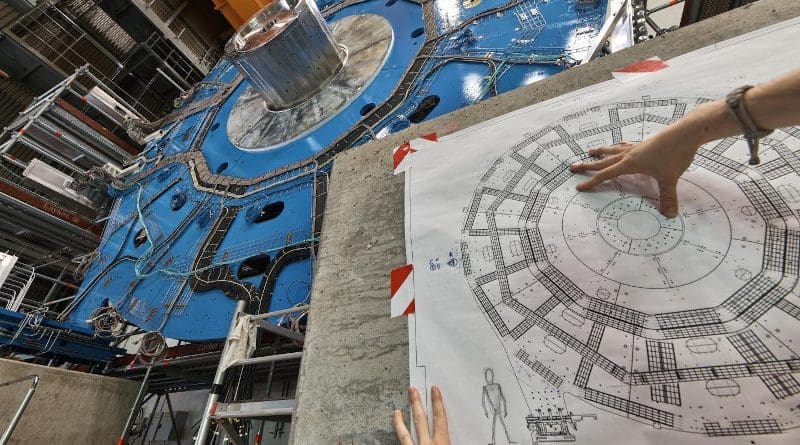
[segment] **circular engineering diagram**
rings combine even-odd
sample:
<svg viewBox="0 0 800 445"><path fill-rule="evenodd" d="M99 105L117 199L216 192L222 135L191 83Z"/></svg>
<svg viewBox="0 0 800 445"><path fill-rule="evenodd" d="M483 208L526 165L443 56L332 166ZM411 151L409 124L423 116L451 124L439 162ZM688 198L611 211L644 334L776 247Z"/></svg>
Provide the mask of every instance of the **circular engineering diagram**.
<svg viewBox="0 0 800 445"><path fill-rule="evenodd" d="M521 384L529 389L534 406L549 412L572 412L565 395L573 395L593 407L656 427L716 437L783 433L798 426L797 406L800 402L800 360L796 351L800 337L800 298L796 289L800 270L800 158L800 129L779 130L762 142L762 164L747 166L748 146L741 138L729 138L704 145L678 184L680 212L676 218L664 218L658 210L658 191L654 179L632 174L605 183L591 191L578 193L574 187L587 177L570 173L569 165L588 159L589 148L642 140L684 115L706 99L645 99L591 107L530 133L483 172L465 216L461 247L465 274L479 307L503 343ZM550 418L526 416L531 432L545 431Z"/></svg>
<svg viewBox="0 0 800 445"><path fill-rule="evenodd" d="M700 205L701 212L687 211L672 219L663 218L654 200L614 189L602 194L575 193L567 204L562 219L562 234L571 253L586 267L599 276L624 285L640 288L661 289L679 286L699 280L714 271L726 258L731 242L731 222L722 206L703 188L683 178L681 182L682 191ZM687 258L692 258L697 267L689 268L681 267ZM565 233L594 234L580 237L566 238ZM598 236L604 243L598 243Z"/></svg>

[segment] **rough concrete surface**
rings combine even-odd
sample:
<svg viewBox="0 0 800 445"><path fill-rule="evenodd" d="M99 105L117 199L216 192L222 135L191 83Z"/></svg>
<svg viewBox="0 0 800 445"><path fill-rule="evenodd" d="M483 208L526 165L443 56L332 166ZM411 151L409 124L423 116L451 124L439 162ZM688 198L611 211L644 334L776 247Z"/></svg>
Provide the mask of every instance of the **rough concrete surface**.
<svg viewBox="0 0 800 445"><path fill-rule="evenodd" d="M406 320L402 318L389 319L388 271L403 264L405 260L403 216L403 177L392 175L390 158L384 150L355 151L337 157L327 200L313 292L310 323L300 377L304 389L298 392L298 403L302 405L293 419L294 444L342 443L375 444L391 443L394 435L386 422L393 408L405 408L405 389L408 384L408 349Z"/></svg>
<svg viewBox="0 0 800 445"><path fill-rule="evenodd" d="M367 144L337 156L332 174L311 301L310 324L301 371L293 428L293 443L297 445L332 444L381 444L396 443L390 419L391 411L397 407L407 410L406 388L409 381L407 324L403 318L389 319L389 271L405 263L403 202L403 177L391 175L391 150L402 142L435 131L446 134L557 96L612 78L611 71L654 55L667 59L800 15L800 3L796 0L762 0L733 11L676 31L535 83Z"/></svg>
<svg viewBox="0 0 800 445"><path fill-rule="evenodd" d="M12 435L9 444L59 444L106 445L116 443L132 406L139 387L136 382L103 376L0 359L0 383L28 375L38 375L40 379L38 386L27 408ZM30 380L0 388L0 433L4 432L30 385Z"/></svg>

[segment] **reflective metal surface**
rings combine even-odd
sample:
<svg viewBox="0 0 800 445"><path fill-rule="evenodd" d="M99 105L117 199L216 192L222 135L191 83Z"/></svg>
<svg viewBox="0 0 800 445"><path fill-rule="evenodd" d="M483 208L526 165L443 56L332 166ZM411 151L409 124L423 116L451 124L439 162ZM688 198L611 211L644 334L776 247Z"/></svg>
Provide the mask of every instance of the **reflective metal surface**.
<svg viewBox="0 0 800 445"><path fill-rule="evenodd" d="M271 110L284 110L304 102L325 87L343 66L346 53L336 42L318 10L314 0L279 0L269 4L246 23L240 29L231 39L226 47L226 52L237 69L249 80L251 85L264 97Z"/></svg>
<svg viewBox="0 0 800 445"><path fill-rule="evenodd" d="M393 37L391 26L386 19L380 16L371 14L346 17L332 24L331 29L335 40L347 48L348 58L344 66L323 90L306 101L291 109L280 111L272 111L270 103L259 92L252 83L241 95L233 109L227 123L227 130L231 141L240 148L251 149L263 149L293 140L320 125L358 96L364 87L370 83L383 65L392 45Z"/></svg>

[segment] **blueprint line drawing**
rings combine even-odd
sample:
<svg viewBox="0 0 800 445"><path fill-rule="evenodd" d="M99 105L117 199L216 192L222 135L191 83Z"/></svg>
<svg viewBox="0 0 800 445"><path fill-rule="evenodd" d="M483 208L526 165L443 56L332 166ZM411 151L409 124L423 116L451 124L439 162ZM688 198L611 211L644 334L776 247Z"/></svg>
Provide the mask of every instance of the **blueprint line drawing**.
<svg viewBox="0 0 800 445"><path fill-rule="evenodd" d="M507 443L513 444L509 436L508 430L504 419L508 414L506 401L500 384L494 382L494 372L490 367L484 370L485 382L487 383L483 386L482 405L485 414L487 418L491 418L491 439L488 445L493 445L497 443L497 439L500 434L504 435ZM501 434L497 430L498 423L503 432Z"/></svg>
<svg viewBox="0 0 800 445"><path fill-rule="evenodd" d="M762 66L734 71L741 60L763 51L800 29L797 19L669 62L670 68L624 85L611 81L440 139L437 149L416 154L406 181L408 259L443 258L457 244L458 268L422 269L415 277L416 315L409 320L412 382L442 385L455 441L477 437L531 443L714 443L716 437L740 443L789 443L800 439L800 233L800 128L779 129L762 141L762 164L747 166L748 147L742 137L725 138L702 146L678 185L681 210L677 218L664 218L658 210L658 188L651 178L631 174L608 182L587 193L574 190L586 177L571 173L568 166L588 158L589 148L645 139L736 84L760 82L792 67L775 55L772 74ZM482 409L475 410L477 396L463 389L482 386ZM694 79L694 87L671 86L669 79ZM700 65L711 82L692 73ZM465 160L443 165L456 152ZM498 148L497 134L509 135Z"/></svg>
<svg viewBox="0 0 800 445"><path fill-rule="evenodd" d="M747 149L743 141L730 138L700 149L693 170L681 179L679 187L683 209L677 218L665 219L657 209L657 195L639 193L646 186L631 178L619 178L591 193L578 193L574 187L581 179L568 171L571 164L586 159L590 147L621 142L668 124L706 99L644 98L579 111L537 131L515 145L487 169L468 208L462 232L462 260L470 266L464 270L478 303L502 338L520 350L513 356L555 389L569 386L586 400L616 412L668 428L713 435L775 433L797 426L795 417L787 408L782 422L775 417L738 421L736 429L725 429L717 422L706 422L707 412L684 407L678 416L673 407L682 407L688 389L703 381L707 395L697 403L741 404L721 388L734 388L736 378L760 379L777 401L800 394L800 385L791 373L800 371L800 360L792 354L777 357L769 347L770 333L749 328L770 311L797 306L788 299L800 273L800 221L783 196L761 171L772 171L777 161L790 166L797 156L785 143L800 149L800 142L791 129L763 142L771 164L752 168L733 160ZM642 365L636 370L600 350L604 336L628 335ZM743 360L735 364L706 352L694 359L690 346L698 342L725 344L739 352ZM530 356L531 345L547 344L545 355L574 355L573 362L556 371ZM717 301L682 298L678 295L701 294L714 288ZM800 173L792 168L770 176L775 180ZM742 218L741 208L753 207L756 214ZM738 270L754 271L744 280ZM675 350L683 356L679 367Z"/></svg>

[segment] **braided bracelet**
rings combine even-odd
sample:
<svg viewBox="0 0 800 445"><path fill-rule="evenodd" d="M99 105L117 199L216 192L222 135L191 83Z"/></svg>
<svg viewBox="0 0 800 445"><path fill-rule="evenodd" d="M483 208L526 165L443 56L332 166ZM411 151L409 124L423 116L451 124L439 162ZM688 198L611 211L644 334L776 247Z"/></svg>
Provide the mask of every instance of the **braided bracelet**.
<svg viewBox="0 0 800 445"><path fill-rule="evenodd" d="M752 88L752 85L745 85L735 89L728 94L725 100L734 119L743 130L744 137L749 146L750 155L749 164L756 165L761 162L758 156L759 144L759 139L771 134L774 130L767 130L758 128L751 118L746 109L743 99L745 92Z"/></svg>

